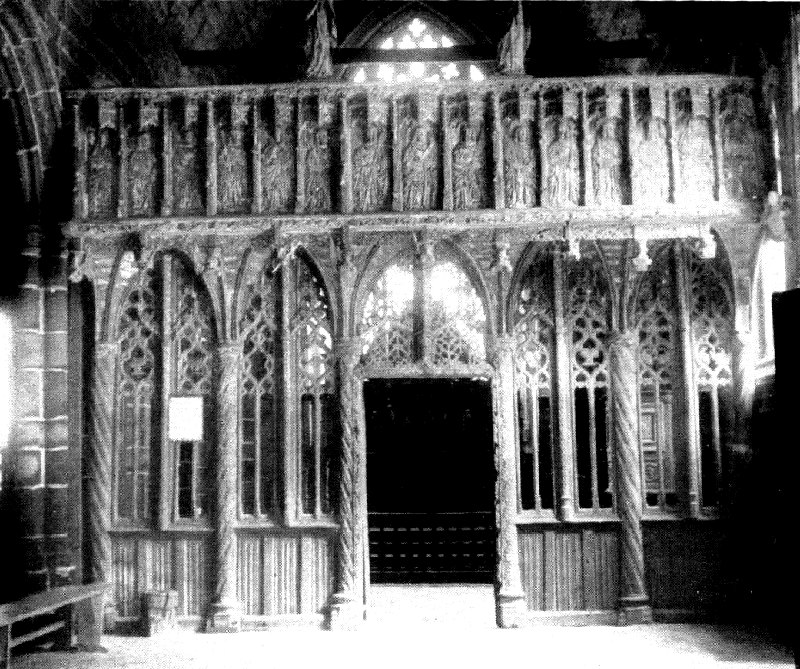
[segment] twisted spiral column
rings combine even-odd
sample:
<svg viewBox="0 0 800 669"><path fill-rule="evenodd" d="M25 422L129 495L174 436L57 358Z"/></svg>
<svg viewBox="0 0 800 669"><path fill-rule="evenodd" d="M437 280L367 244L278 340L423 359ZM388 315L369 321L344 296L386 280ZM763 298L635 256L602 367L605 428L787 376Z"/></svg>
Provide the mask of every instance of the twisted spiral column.
<svg viewBox="0 0 800 669"><path fill-rule="evenodd" d="M357 593L358 553L361 543L358 505L362 502L358 493L359 485L358 457L360 433L359 408L360 395L357 391L357 384L361 382L355 377L355 368L359 358L358 338L345 338L340 341L337 359L341 441L339 469L339 533L337 539L336 587L332 600L330 615L330 628L335 629L348 629L357 625L362 615Z"/></svg>
<svg viewBox="0 0 800 669"><path fill-rule="evenodd" d="M110 533L112 508L111 487L111 467L113 439L114 378L117 348L114 344L106 342L96 342L91 365L89 400L89 435L84 482L87 496L86 522L89 550L89 576L92 582L112 583L112 551ZM93 612L94 619L92 623L98 638L103 628L111 631L115 622L115 608L111 598L107 593L98 609Z"/></svg>
<svg viewBox="0 0 800 669"><path fill-rule="evenodd" d="M207 631L214 632L238 631L241 623L241 612L237 596L236 579L237 545L234 527L237 513L237 474L239 375L242 353L241 343L227 343L219 347L220 373L217 402L218 412L218 432L217 436L215 544L215 596L207 623Z"/></svg>
<svg viewBox="0 0 800 669"><path fill-rule="evenodd" d="M609 343L609 363L611 382L611 402L614 445L617 459L619 510L622 522L621 527L619 618L620 624L652 622L652 615L645 583L642 524L642 483L639 453L638 430L636 353L638 337L635 331L615 332Z"/></svg>
<svg viewBox="0 0 800 669"><path fill-rule="evenodd" d="M507 628L518 627L522 625L526 616L525 596L522 587L517 529L515 521L517 510L515 406L514 363L514 342L511 334L497 337L495 355L495 376L493 384L493 400L495 443L497 538L497 573L498 589L496 597L496 619L498 627Z"/></svg>

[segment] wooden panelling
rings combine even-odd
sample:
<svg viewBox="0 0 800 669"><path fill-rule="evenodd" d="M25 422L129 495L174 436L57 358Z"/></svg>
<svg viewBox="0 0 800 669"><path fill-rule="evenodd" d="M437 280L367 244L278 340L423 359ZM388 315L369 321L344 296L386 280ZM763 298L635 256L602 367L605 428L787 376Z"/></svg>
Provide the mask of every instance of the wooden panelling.
<svg viewBox="0 0 800 669"><path fill-rule="evenodd" d="M644 522L644 548L646 572L650 597L654 609L676 609L702 612L713 608L718 604L723 587L720 557L721 532L716 522L665 522Z"/></svg>
<svg viewBox="0 0 800 669"><path fill-rule="evenodd" d="M535 611L602 610L616 608L618 571L618 551L616 528L528 528L520 529L519 539L522 577L528 608Z"/></svg>
<svg viewBox="0 0 800 669"><path fill-rule="evenodd" d="M262 616L321 613L327 604L333 588L333 571L331 539L324 536L280 535L269 533L246 532L239 535L238 548L238 592L243 612L248 615ZM155 539L141 536L122 535L113 537L114 555L113 573L115 599L119 617L128 620L138 618L140 594L148 590L176 589L179 596L178 613L185 617L196 617L205 615L212 587L211 538L177 537Z"/></svg>

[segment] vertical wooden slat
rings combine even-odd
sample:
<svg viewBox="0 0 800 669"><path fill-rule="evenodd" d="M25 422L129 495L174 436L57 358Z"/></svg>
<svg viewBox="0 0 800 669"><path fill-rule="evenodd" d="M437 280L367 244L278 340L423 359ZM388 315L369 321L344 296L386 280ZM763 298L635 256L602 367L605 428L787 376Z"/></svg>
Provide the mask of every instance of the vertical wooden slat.
<svg viewBox="0 0 800 669"><path fill-rule="evenodd" d="M494 160L493 167L493 196L495 209L505 208L504 148L503 144L504 136L504 131L502 114L500 106L500 95L498 91L492 91L491 94L493 153Z"/></svg>
<svg viewBox="0 0 800 669"><path fill-rule="evenodd" d="M263 564L260 553L261 541L259 537L240 534L238 538L238 597L244 613L251 615L258 615L263 613L263 603L261 597L261 583L264 575Z"/></svg>

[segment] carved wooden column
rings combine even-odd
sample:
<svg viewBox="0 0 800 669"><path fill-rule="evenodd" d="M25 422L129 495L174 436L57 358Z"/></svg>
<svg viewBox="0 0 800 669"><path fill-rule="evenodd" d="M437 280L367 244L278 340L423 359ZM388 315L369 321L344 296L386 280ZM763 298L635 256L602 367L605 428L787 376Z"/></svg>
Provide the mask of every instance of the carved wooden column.
<svg viewBox="0 0 800 669"><path fill-rule="evenodd" d="M220 374L217 400L218 416L217 435L215 545L215 591L206 626L207 632L234 632L241 628L241 612L237 596L236 578L237 546L235 527L237 512L237 468L239 380L242 355L241 342L229 342L219 346Z"/></svg>
<svg viewBox="0 0 800 669"><path fill-rule="evenodd" d="M500 209L505 208L504 148L503 144L504 138L504 131L502 113L500 107L500 95L498 91L492 91L491 96L492 124L493 131L492 135L493 147L493 201L494 207Z"/></svg>
<svg viewBox="0 0 800 669"><path fill-rule="evenodd" d="M557 430L555 442L557 446L558 480L558 515L561 520L568 521L572 520L575 514L573 492L574 475L573 470L572 396L571 383L572 366L569 354L569 340L571 336L566 321L567 308L566 301L566 274L563 259L563 250L557 246L553 254L555 337L557 416L556 426Z"/></svg>
<svg viewBox="0 0 800 669"><path fill-rule="evenodd" d="M691 326L691 317L690 288L686 274L688 262L684 245L678 244L675 251L676 278L678 310L678 331L680 346L681 383L679 384L681 405L679 411L681 431L681 451L680 456L686 459L684 484L686 488L686 515L691 518L700 518L699 465L699 427L696 420L698 414L696 384L696 376L694 368L694 345Z"/></svg>
<svg viewBox="0 0 800 669"><path fill-rule="evenodd" d="M206 216L215 216L217 212L218 202L218 184L217 157L218 159L214 98L210 96L206 101Z"/></svg>
<svg viewBox="0 0 800 669"><path fill-rule="evenodd" d="M642 524L642 487L638 432L638 387L636 366L638 337L636 329L612 333L609 343L609 360L614 448L616 452L617 470L618 510L622 521L621 525L619 619L620 624L648 623L653 620L645 583Z"/></svg>
<svg viewBox="0 0 800 669"><path fill-rule="evenodd" d="M112 506L112 459L113 437L114 385L117 346L113 343L99 340L95 345L92 361L89 394L89 442L86 457L84 480L87 507L86 515L89 556L89 577L92 582L112 584L112 551L110 533ZM107 631L113 629L116 616L111 592L104 596L104 604L95 611L97 618L93 623L98 627L102 624Z"/></svg>
<svg viewBox="0 0 800 669"><path fill-rule="evenodd" d="M515 628L524 624L527 611L521 578L517 527L515 521L517 513L515 406L514 361L515 348L513 335L505 334L497 337L495 355L495 377L493 383L493 400L496 474L497 560L496 622L500 628Z"/></svg>
<svg viewBox="0 0 800 669"><path fill-rule="evenodd" d="M339 531L337 545L335 592L331 601L329 625L331 629L353 629L363 622L364 615L363 594L358 587L361 581L358 566L362 541L358 506L365 503L358 493L360 486L359 465L363 436L360 429L359 412L363 410L358 404L361 399L358 387L362 382L354 373L359 359L359 337L345 337L340 340L337 355L341 442L339 470Z"/></svg>

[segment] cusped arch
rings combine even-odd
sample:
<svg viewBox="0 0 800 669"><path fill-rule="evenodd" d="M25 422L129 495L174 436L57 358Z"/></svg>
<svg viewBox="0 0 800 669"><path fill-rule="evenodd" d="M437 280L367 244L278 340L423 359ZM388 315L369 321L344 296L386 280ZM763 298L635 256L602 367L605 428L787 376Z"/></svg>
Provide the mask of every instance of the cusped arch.
<svg viewBox="0 0 800 669"><path fill-rule="evenodd" d="M551 242L530 242L524 249L517 261L510 279L508 292L504 295L504 309L505 327L508 332L514 331L515 317L520 302L520 292L532 268L539 263L543 262L549 264L552 271L556 249L555 244Z"/></svg>

